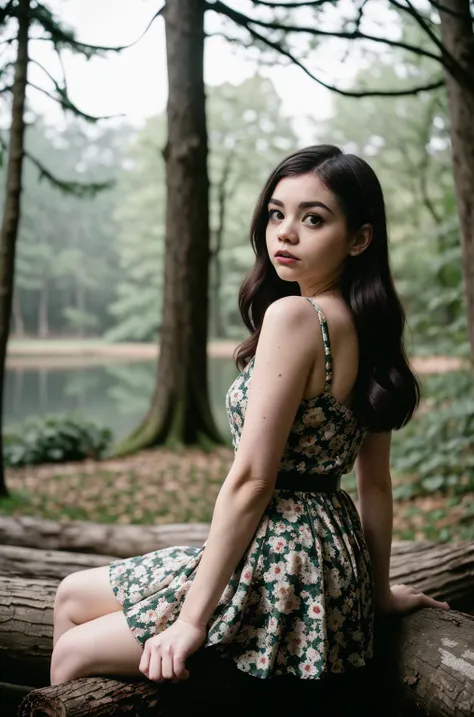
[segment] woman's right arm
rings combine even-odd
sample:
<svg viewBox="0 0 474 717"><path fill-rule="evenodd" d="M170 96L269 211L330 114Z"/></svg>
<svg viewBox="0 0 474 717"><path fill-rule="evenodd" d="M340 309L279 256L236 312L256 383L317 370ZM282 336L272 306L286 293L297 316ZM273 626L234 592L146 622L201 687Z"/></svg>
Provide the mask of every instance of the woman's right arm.
<svg viewBox="0 0 474 717"><path fill-rule="evenodd" d="M443 609L449 609L448 603L436 600L410 586L404 585L395 585L390 588L390 560L393 520L393 509L392 486L390 470L390 454L391 432L383 433L368 433L361 448L356 463L356 471L359 499L359 511L373 569L376 609L385 612L404 612L423 607L433 607Z"/></svg>
<svg viewBox="0 0 474 717"><path fill-rule="evenodd" d="M384 611L390 600L390 587L389 578L393 517L392 484L390 470L390 454L391 432L384 433L368 433L359 452L356 463L356 471L359 501L359 511L365 537L371 560L373 570L376 607Z"/></svg>

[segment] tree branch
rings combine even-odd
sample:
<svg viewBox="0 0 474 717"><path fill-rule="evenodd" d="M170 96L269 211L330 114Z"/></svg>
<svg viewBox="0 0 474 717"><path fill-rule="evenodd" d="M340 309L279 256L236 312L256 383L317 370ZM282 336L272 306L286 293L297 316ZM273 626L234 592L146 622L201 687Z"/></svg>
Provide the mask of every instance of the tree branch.
<svg viewBox="0 0 474 717"><path fill-rule="evenodd" d="M462 13L460 13L452 9L445 6L441 3L436 0L429 0L430 4L434 7L439 11L442 11L453 16L457 18L462 19L463 17Z"/></svg>
<svg viewBox="0 0 474 717"><path fill-rule="evenodd" d="M248 23L242 24L253 37L282 55L286 57L293 63L305 72L308 76L319 84L327 89L343 96L352 97L390 97L416 95L422 92L440 88L444 85L443 79L424 85L404 90L366 90L354 91L341 89L327 83L317 77L291 53L283 48L279 43L273 42L250 27ZM212 8L216 6L209 6Z"/></svg>
<svg viewBox="0 0 474 717"><path fill-rule="evenodd" d="M0 45L9 44L13 43L16 39L16 36L0 40Z"/></svg>
<svg viewBox="0 0 474 717"><path fill-rule="evenodd" d="M53 175L37 158L28 151L24 150L22 155L26 158L37 168L40 174L40 179L45 178L51 185L65 193L79 197L90 196L94 196L99 192L111 188L116 184L115 180L109 180L105 182L98 182L84 183L72 181L61 180ZM0 133L0 148L7 152L8 146Z"/></svg>
<svg viewBox="0 0 474 717"><path fill-rule="evenodd" d="M10 14L11 11L13 7L13 0L10 0L4 8L0 8L0 26L4 24L5 20Z"/></svg>
<svg viewBox="0 0 474 717"><path fill-rule="evenodd" d="M93 45L76 40L73 33L67 31L60 27L49 10L38 3L38 7L33 10L33 20L39 24L44 30L50 34L49 40L52 41L56 48L61 45L66 46L72 51L81 52L90 57L95 53L104 52L120 52L133 46L140 41L147 32L153 23L163 12L164 6L159 9L152 18L144 30L137 39L128 44L119 46L107 46Z"/></svg>
<svg viewBox="0 0 474 717"><path fill-rule="evenodd" d="M460 64L445 47L442 42L431 29L423 17L413 6L410 0L406 0L407 5L403 5L397 0L388 0L391 4L412 17L442 53L441 62L446 68L458 81L461 77L461 82L466 83L468 87L471 86L472 80L470 76Z"/></svg>
<svg viewBox="0 0 474 717"><path fill-rule="evenodd" d="M65 87L61 87L57 81L45 67L37 60L33 58L30 58L30 62L38 66L47 76L53 83L57 91L62 95L67 96L66 89Z"/></svg>
<svg viewBox="0 0 474 717"><path fill-rule="evenodd" d="M406 50L420 56L427 57L438 62L442 62L442 57L426 50L401 41L390 40L380 37L362 33L357 29L351 32L326 31L313 27L293 26L275 22L264 21L251 18L227 6L219 0L211 4L206 3L208 8L217 12L225 15L238 24L248 28L248 23L270 29L279 30L290 33L302 33L325 37L333 37L350 40L366 40Z"/></svg>
<svg viewBox="0 0 474 717"><path fill-rule="evenodd" d="M403 12L405 12L411 16L424 31L431 40L440 50L444 56L450 56L448 52L441 41L424 20L421 16L411 4L409 0L406 0L408 5L403 5L397 0L389 0L390 4L396 7ZM454 58L452 58L454 62Z"/></svg>
<svg viewBox="0 0 474 717"><path fill-rule="evenodd" d="M63 109L68 110L90 122L95 122L101 119L109 119L120 116L124 114L105 116L92 116L79 110L70 100L65 94L59 91L59 97L56 97L46 90L36 85L29 80L27 85L44 94L52 100L61 105Z"/></svg>
<svg viewBox="0 0 474 717"><path fill-rule="evenodd" d="M54 187L66 194L78 197L94 197L98 192L109 189L115 184L115 180L111 180L104 182L99 182L83 183L75 181L69 181L61 180L53 175L38 159L27 151L23 154L38 170L40 174L40 180L44 178Z"/></svg>
<svg viewBox="0 0 474 717"><path fill-rule="evenodd" d="M320 7L329 2L334 5L334 0L318 0L286 3L282 2L271 2L264 0L251 0L253 4L259 6L263 6L273 8L283 8L292 9L304 7Z"/></svg>

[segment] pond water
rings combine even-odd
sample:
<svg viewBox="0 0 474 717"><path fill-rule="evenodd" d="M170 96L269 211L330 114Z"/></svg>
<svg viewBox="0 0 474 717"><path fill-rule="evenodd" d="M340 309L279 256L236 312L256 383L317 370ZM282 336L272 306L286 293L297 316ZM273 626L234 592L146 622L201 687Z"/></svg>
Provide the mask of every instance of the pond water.
<svg viewBox="0 0 474 717"><path fill-rule="evenodd" d="M112 429L115 441L125 438L139 423L147 412L155 384L156 360L120 361L104 358L102 362L95 361L91 364L90 359L75 360L72 366L63 361L38 358L29 366L22 364L16 367L14 363L7 368L4 404L5 431L17 426L26 418L58 413L71 413ZM211 358L209 362L209 385L211 405L216 422L224 437L230 438L225 408L225 393L237 374L233 359Z"/></svg>

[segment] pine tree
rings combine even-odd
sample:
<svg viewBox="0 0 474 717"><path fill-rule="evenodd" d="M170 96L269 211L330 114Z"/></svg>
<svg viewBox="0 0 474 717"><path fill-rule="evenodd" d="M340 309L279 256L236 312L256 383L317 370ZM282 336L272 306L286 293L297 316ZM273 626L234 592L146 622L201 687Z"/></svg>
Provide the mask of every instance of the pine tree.
<svg viewBox="0 0 474 717"><path fill-rule="evenodd" d="M349 4L336 0L288 1L252 0L253 9L247 15L218 0L166 0L163 9L167 42L169 91L168 114L168 142L165 153L167 165L167 217L162 336L155 391L148 414L140 426L118 450L123 453L167 442L208 444L220 440L210 413L207 387L206 346L208 331L208 295L210 246L208 208L207 133L204 117L205 95L203 78L204 16L207 10L222 16L224 34L230 41L270 53L272 59L294 64L319 84L337 93L350 97L415 95L445 86L448 92L456 194L461 231L461 240L471 351L474 361L474 204L472 200L474 181L474 43L472 8L469 0L431 0L429 8L416 6L411 0L387 0L387 6L396 12L402 25L414 26L423 33L423 43L411 42L404 37L394 40L382 31L377 35L365 29L368 6L381 0L355 0ZM310 68L311 50L326 38L338 38L347 42L349 50L360 41L403 49L416 57L428 58L432 63L433 78L419 85L411 85L408 77L405 87L345 89L326 82ZM326 9L340 9L338 29L328 22ZM311 20L301 23L302 13Z"/></svg>
<svg viewBox="0 0 474 717"><path fill-rule="evenodd" d="M1 44L15 52L13 61L5 61L0 70L0 92L4 97L11 96L11 120L9 144L1 137L0 151L8 155L6 171L5 197L0 235L0 497L8 495L3 472L3 438L1 429L3 424L3 389L7 343L9 335L13 302L16 246L21 208L23 161L25 157L36 166L42 177L64 192L73 193L79 196L91 195L109 186L108 182L88 184L72 181L62 181L25 149L25 112L27 86L48 96L74 115L94 123L98 118L83 112L69 99L65 78L58 82L44 67L29 56L29 39L31 30L41 31L41 38L51 43L59 57L64 49L90 57L99 53L124 49L91 46L77 41L73 32L62 25L45 5L34 0L10 0L0 13ZM28 81L27 75L29 62L35 62L54 84L54 92L49 91Z"/></svg>

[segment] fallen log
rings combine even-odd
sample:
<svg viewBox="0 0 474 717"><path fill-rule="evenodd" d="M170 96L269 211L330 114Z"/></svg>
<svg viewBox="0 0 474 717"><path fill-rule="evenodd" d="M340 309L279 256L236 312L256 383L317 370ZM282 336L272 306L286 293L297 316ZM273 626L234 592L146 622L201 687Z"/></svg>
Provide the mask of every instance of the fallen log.
<svg viewBox="0 0 474 717"><path fill-rule="evenodd" d="M433 543L414 543L408 541L393 544L390 575L392 584L403 583L413 585L436 598L446 600L456 609L468 612L474 611L474 543L467 542L439 544ZM110 555L99 555L50 550L37 550L30 548L0 545L0 575L16 577L60 580L70 573L80 570L108 564L114 557Z"/></svg>
<svg viewBox="0 0 474 717"><path fill-rule="evenodd" d="M423 610L397 621L398 648L391 673L399 676L399 693L412 705L414 701L424 713L436 717L463 717L474 712L474 618L454 611L446 613L433 610ZM48 683L48 668L52 642L52 608L57 582L4 577L0 582L0 656L3 680L14 681L20 676L22 681L36 686ZM143 700L151 700L149 709L157 709L155 687L147 691L143 685L150 687L149 683L126 684L100 681L93 684L94 698L93 706L81 689L82 681L75 681L62 689L60 701L66 701L66 707L54 706L54 710L49 712L42 706L43 714L82 715L86 705L90 715L104 714L104 704L110 709L111 699L116 703L124 699L127 705L144 705ZM30 712L23 711L21 715L41 713L35 711L36 690L26 697ZM53 691L59 688L49 688L48 699L60 699ZM87 693L92 683L86 679Z"/></svg>
<svg viewBox="0 0 474 717"><path fill-rule="evenodd" d="M113 524L104 524L81 521L62 522L27 516L0 516L0 545L5 545L84 553L111 555L124 558L147 553L158 549L180 545L201 546L207 538L210 524L202 523L147 525ZM434 544L428 541L403 541L393 544L393 554L418 551L423 551Z"/></svg>
<svg viewBox="0 0 474 717"><path fill-rule="evenodd" d="M474 642L473 637L474 617L454 612L447 613L432 609L424 609L406 617L391 620L391 628L398 640L380 641L386 654L382 660L375 660L376 671L365 675L364 682L371 709L376 711L363 714L402 715L406 717L415 713L432 717L470 717L474 712ZM216 705L236 707L239 700L247 707L255 703L258 692L253 693L254 699L248 699L249 691L258 685L249 686L250 677L224 666L216 671L215 659L211 668L195 670L190 664L191 679L182 685L156 685L142 681L127 682L103 678L84 678L61 685L32 691L23 699L18 717L97 717L113 713L117 715L134 714L143 717L154 714L158 717L171 717L178 714L218 714L208 711L211 700ZM318 715L338 714L335 704L337 699L346 700L354 706L351 690L340 689L338 695L331 694L329 703L333 710L320 712L318 702ZM385 675L385 683L374 700L377 682L369 681ZM287 692L277 695L276 690L273 696L286 704ZM176 708L178 696L182 709ZM360 714L350 709L350 714Z"/></svg>
<svg viewBox="0 0 474 717"><path fill-rule="evenodd" d="M29 516L14 517L8 516L0 516L0 545L13 545L38 548L46 550L60 550L127 557L142 554L166 547L181 545L201 546L207 538L209 525L204 523L186 524L140 525L114 524L103 524L80 521L62 522L42 519Z"/></svg>
<svg viewBox="0 0 474 717"><path fill-rule="evenodd" d="M407 550L403 543L393 544L390 568L390 576L391 584L403 583L414 586L435 598L448 601L451 607L467 612L474 612L474 542L464 541L458 543L430 544L421 543L415 550Z"/></svg>
<svg viewBox="0 0 474 717"><path fill-rule="evenodd" d="M6 577L16 577L52 580L61 580L69 574L80 570L103 566L109 564L115 556L100 555L28 548L22 547L0 545L0 575Z"/></svg>
<svg viewBox="0 0 474 717"><path fill-rule="evenodd" d="M378 641L391 646L389 651L376 647L376 653L383 658L377 663L378 685L385 693L395 694L403 714L415 707L421 714L433 717L465 717L474 714L474 616L459 612L430 609L423 609L405 617L387 620L385 629L379 629Z"/></svg>
<svg viewBox="0 0 474 717"><path fill-rule="evenodd" d="M49 665L52 648L53 626L53 612L54 598L58 584L58 580L50 581L33 579L29 580L18 578L0 578L0 673L2 681L19 684L29 684L35 686L41 686L49 683Z"/></svg>

